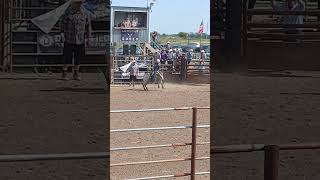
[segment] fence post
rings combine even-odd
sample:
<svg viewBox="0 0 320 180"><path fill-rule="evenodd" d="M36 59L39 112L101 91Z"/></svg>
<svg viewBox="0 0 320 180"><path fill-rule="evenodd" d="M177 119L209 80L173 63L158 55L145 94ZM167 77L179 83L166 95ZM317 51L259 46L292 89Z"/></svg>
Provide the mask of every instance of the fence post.
<svg viewBox="0 0 320 180"><path fill-rule="evenodd" d="M184 57L181 58L180 67L180 76L181 80L186 80L187 78L187 65L186 58Z"/></svg>
<svg viewBox="0 0 320 180"><path fill-rule="evenodd" d="M197 131L197 108L192 108L193 113L192 118L192 139L191 156L191 178L189 179L194 180L195 180L196 168L196 145L197 141L196 143Z"/></svg>
<svg viewBox="0 0 320 180"><path fill-rule="evenodd" d="M278 180L279 161L279 147L276 145L267 145L269 146L265 146L264 151L265 155L264 164L264 180Z"/></svg>

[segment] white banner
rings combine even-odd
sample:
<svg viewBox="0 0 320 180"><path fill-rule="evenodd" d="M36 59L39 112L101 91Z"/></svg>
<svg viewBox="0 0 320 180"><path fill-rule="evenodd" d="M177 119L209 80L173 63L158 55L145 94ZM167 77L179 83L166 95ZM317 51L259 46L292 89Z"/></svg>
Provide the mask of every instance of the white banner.
<svg viewBox="0 0 320 180"><path fill-rule="evenodd" d="M45 33L48 34L61 17L66 11L70 5L71 0L69 0L64 4L53 10L49 12L31 19L31 22L37 26L39 28Z"/></svg>
<svg viewBox="0 0 320 180"><path fill-rule="evenodd" d="M121 67L120 66L120 70L124 71L122 72L127 72L128 68L131 66L132 62L129 63Z"/></svg>

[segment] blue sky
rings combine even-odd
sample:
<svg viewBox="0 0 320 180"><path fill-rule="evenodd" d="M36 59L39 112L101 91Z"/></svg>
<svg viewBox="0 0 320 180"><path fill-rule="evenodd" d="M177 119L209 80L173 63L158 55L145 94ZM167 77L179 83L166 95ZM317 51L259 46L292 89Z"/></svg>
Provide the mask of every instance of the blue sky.
<svg viewBox="0 0 320 180"><path fill-rule="evenodd" d="M151 25L151 31L155 30L161 33L171 34L175 34L179 32L197 32L199 28L201 22L203 19L205 31L203 32L210 32L208 28L210 25L210 0L156 0L156 2L152 9L150 27ZM130 6L147 7L147 0L112 0L112 5L121 6ZM206 26L208 22L208 27Z"/></svg>

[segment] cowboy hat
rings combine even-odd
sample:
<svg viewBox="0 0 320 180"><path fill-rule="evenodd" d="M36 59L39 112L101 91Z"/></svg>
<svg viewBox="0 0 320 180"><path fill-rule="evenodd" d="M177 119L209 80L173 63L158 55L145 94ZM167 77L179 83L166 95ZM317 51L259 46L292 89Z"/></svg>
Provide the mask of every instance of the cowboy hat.
<svg viewBox="0 0 320 180"><path fill-rule="evenodd" d="M160 59L157 59L157 62L160 63Z"/></svg>
<svg viewBox="0 0 320 180"><path fill-rule="evenodd" d="M203 53L206 51L202 50L200 51Z"/></svg>

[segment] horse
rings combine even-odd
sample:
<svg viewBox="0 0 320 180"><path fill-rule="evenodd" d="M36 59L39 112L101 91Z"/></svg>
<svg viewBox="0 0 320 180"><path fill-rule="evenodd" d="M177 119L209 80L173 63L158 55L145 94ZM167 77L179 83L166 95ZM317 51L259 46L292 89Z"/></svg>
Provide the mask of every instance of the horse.
<svg viewBox="0 0 320 180"><path fill-rule="evenodd" d="M151 83L149 82L158 84L158 88L160 88L160 82L163 90L164 88L164 78L163 73L162 73L158 71L155 74L155 81L153 82L150 81L154 81L151 78L151 73L145 73L144 78L143 76L143 81L142 85L145 91L148 91L147 84L149 83Z"/></svg>

